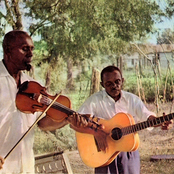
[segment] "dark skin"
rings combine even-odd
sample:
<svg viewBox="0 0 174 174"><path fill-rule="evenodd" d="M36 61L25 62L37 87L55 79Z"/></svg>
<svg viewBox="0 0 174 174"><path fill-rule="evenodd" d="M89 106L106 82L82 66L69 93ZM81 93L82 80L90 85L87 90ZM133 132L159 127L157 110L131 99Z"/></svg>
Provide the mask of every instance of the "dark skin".
<svg viewBox="0 0 174 174"><path fill-rule="evenodd" d="M115 70L116 71L104 73L103 76L101 84L103 88L104 87L108 95L114 99L116 103L120 98L121 96L121 90L123 85L124 79L119 71ZM168 121L161 125L155 126L156 127L161 126L161 129L164 130L168 130L170 126L173 122L172 121ZM156 118L156 117L152 115L147 119L151 120L155 118Z"/></svg>
<svg viewBox="0 0 174 174"><path fill-rule="evenodd" d="M19 40L17 44L16 43L12 43L8 48L5 48L4 53L4 57L3 62L7 69L10 75L15 79L17 86L19 85L20 79L20 74L21 70L26 70L27 68L27 64L30 64L33 55L33 51L34 47L33 42L29 37L23 37L23 39Z"/></svg>

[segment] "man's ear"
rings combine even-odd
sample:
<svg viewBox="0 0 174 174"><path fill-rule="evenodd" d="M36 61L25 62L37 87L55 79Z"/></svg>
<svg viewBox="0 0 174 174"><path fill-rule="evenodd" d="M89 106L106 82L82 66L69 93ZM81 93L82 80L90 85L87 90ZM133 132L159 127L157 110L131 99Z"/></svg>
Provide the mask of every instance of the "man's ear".
<svg viewBox="0 0 174 174"><path fill-rule="evenodd" d="M10 47L8 46L6 46L5 50L4 50L6 54L10 53Z"/></svg>
<svg viewBox="0 0 174 174"><path fill-rule="evenodd" d="M124 78L122 78L122 84L124 82Z"/></svg>

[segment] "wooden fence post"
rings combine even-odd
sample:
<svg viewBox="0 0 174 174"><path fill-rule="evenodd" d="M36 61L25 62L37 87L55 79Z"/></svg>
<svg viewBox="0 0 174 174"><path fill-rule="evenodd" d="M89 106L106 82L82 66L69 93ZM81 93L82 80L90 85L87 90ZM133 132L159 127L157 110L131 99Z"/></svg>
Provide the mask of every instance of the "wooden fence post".
<svg viewBox="0 0 174 174"><path fill-rule="evenodd" d="M91 84L90 95L94 93L99 91L100 87L100 71L97 69L93 68L92 71L92 77Z"/></svg>

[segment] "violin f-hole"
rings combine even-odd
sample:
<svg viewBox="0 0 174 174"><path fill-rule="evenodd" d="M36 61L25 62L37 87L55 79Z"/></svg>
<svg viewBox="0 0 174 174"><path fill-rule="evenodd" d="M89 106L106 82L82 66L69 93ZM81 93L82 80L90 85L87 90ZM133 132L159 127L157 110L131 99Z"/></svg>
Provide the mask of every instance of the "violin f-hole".
<svg viewBox="0 0 174 174"><path fill-rule="evenodd" d="M32 107L33 109L42 108L44 107L44 104L39 105L37 104L33 104Z"/></svg>

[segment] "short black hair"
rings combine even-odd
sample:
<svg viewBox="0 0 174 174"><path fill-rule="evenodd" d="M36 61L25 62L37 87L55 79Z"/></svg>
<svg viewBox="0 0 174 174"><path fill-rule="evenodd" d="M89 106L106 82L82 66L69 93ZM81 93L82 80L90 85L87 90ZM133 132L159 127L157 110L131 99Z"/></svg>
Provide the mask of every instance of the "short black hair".
<svg viewBox="0 0 174 174"><path fill-rule="evenodd" d="M3 45L3 50L5 51L7 47L11 45L13 43L17 42L18 38L19 40L21 36L22 38L23 36L31 38L27 32L20 30L13 30L5 34L3 41L2 47Z"/></svg>
<svg viewBox="0 0 174 174"><path fill-rule="evenodd" d="M101 81L103 81L103 75L108 72L119 71L121 75L122 78L122 73L120 69L118 67L111 65L106 67L101 71Z"/></svg>

